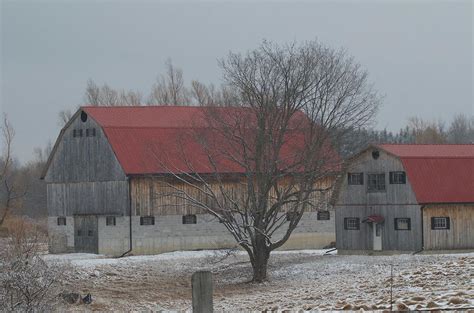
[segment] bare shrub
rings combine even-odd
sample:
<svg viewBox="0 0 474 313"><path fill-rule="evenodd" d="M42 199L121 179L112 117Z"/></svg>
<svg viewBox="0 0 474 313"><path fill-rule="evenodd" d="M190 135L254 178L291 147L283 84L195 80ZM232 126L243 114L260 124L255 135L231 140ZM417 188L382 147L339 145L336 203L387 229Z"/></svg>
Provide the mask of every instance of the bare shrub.
<svg viewBox="0 0 474 313"><path fill-rule="evenodd" d="M57 302L65 267L54 264L47 264L41 257L46 239L45 234L38 230L37 225L18 219L10 224L8 242L6 248L0 255L0 311L42 312L54 309ZM14 222L15 227L11 227Z"/></svg>

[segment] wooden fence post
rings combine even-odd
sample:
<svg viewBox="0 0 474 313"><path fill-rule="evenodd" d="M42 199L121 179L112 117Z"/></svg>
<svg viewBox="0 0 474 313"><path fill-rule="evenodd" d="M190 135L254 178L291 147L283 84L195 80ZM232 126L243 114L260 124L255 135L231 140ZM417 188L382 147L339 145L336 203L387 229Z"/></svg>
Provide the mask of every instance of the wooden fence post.
<svg viewBox="0 0 474 313"><path fill-rule="evenodd" d="M192 287L192 307L194 313L209 313L213 312L213 289L212 276L211 272L207 271L198 271L193 274L191 279Z"/></svg>

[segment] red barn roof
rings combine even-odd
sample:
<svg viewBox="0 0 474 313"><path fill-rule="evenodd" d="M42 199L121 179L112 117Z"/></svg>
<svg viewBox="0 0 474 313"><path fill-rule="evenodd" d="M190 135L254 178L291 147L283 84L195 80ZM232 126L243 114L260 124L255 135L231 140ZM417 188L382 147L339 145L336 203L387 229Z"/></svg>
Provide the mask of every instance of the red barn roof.
<svg viewBox="0 0 474 313"><path fill-rule="evenodd" d="M147 107L83 107L82 109L102 127L122 168L127 175L174 173L186 172L209 173L215 172L215 168L222 173L243 173L244 169L229 157L222 156L222 151L214 148L210 152L198 141L196 130L205 133L206 139L212 138L213 147L224 147L228 151L232 149L216 129L211 129L206 119L206 107L172 106L149 106ZM282 149L280 157L282 162L291 162L298 150L305 143L302 135L292 135ZM246 124L252 124L247 120L252 118L251 111L247 108L223 107L214 109L221 112L223 117L228 116L244 116L248 113L248 119L244 119ZM301 124L301 118L307 119L303 114L296 114L294 123ZM212 155L213 165L209 159L209 155ZM252 130L248 129L251 135ZM340 160L336 156L335 160Z"/></svg>
<svg viewBox="0 0 474 313"><path fill-rule="evenodd" d="M423 204L434 203L474 203L474 144L460 145L422 145L389 144L385 145L379 145L378 147L400 158L416 196L418 202Z"/></svg>

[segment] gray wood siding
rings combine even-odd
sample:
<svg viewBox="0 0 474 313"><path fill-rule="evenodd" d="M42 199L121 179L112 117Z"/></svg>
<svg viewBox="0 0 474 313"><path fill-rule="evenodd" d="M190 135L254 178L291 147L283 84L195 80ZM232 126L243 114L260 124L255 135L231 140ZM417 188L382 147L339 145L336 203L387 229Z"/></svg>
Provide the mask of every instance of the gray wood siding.
<svg viewBox="0 0 474 313"><path fill-rule="evenodd" d="M351 163L347 171L350 172L364 172L364 185L348 185L346 172L341 179L342 184L339 189L338 197L336 202L338 206L347 205L395 204L417 204L417 201L408 178L406 184L389 184L389 171L405 171L402 162L397 158L380 150L380 157L376 160L372 159L371 150L369 150ZM367 173L385 173L386 192L367 192Z"/></svg>
<svg viewBox="0 0 474 313"><path fill-rule="evenodd" d="M47 184L48 211L49 216L68 216L76 214L107 214L128 215L128 181L111 181L109 182L91 182L69 183L51 183Z"/></svg>
<svg viewBox="0 0 474 313"><path fill-rule="evenodd" d="M362 223L363 219L371 215L380 215L384 217L382 246L383 250L415 251L422 248L422 220L421 207L418 203L408 178L406 184L389 184L389 171L405 171L402 162L397 158L381 150L378 160L372 157L371 148L352 161L347 170L341 178L336 199L336 247L341 250L373 250L373 241L372 224ZM367 192L368 173L385 173L385 192ZM344 217L359 217L361 222L359 230L344 230ZM348 185L347 172L364 173L364 185ZM395 230L394 218L410 218L411 230Z"/></svg>
<svg viewBox="0 0 474 313"><path fill-rule="evenodd" d="M75 182L127 180L126 177L101 127L90 117L83 123L79 113L74 118L58 139L58 142L45 177L45 182ZM86 129L96 128L96 136L90 137L86 137ZM73 133L74 129L82 129L83 137L73 137Z"/></svg>
<svg viewBox="0 0 474 313"><path fill-rule="evenodd" d="M416 251L422 249L422 227L421 223L422 219L420 206L416 205L406 205L404 206L349 206L336 208L336 247L341 250L373 250L373 240L372 225L368 223L362 223L363 219L371 215L380 215L385 217L382 232L382 250ZM359 230L344 230L344 217L359 217L361 222ZM411 218L411 230L395 230L394 218Z"/></svg>

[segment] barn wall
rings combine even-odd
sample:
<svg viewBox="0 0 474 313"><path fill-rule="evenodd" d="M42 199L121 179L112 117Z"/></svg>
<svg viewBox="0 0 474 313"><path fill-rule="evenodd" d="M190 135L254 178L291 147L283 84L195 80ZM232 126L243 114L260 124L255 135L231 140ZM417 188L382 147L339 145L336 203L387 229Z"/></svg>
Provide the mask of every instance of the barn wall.
<svg viewBox="0 0 474 313"><path fill-rule="evenodd" d="M470 249L474 248L474 204L456 205L442 204L436 205L428 205L423 208L424 249L427 250L454 249ZM431 230L431 217L450 217L450 229L444 230Z"/></svg>
<svg viewBox="0 0 474 313"><path fill-rule="evenodd" d="M382 215L385 219L382 230L382 249L394 251L419 251L422 247L422 240L421 211L420 206L416 205L395 206L374 205L370 206L358 206L336 207L336 247L340 250L373 250L373 226L369 223L362 223L363 219L371 215ZM361 222L359 230L344 230L344 217L359 217ZM411 230L395 230L394 218L411 218Z"/></svg>
<svg viewBox="0 0 474 313"><path fill-rule="evenodd" d="M114 181L124 181L126 177L101 127L89 116L85 122L82 121L78 113L59 138L45 177L46 183L57 182L63 183L68 182ZM86 137L86 129L92 129L93 127L96 132L96 136L92 136ZM77 130L82 129L83 137L73 137L73 132L75 128Z"/></svg>
<svg viewBox="0 0 474 313"><path fill-rule="evenodd" d="M48 210L49 216L70 216L76 214L114 214L119 215L128 214L128 181L105 181L101 182L58 183L47 183Z"/></svg>
<svg viewBox="0 0 474 313"><path fill-rule="evenodd" d="M105 215L109 214L121 216L128 214L129 199L128 181L101 127L90 117L84 122L80 119L82 114L78 113L59 136L54 151L44 178L47 184L47 202L48 212L49 248L52 253L70 252L74 251L74 215L83 214ZM66 217L67 223L64 227L56 224L58 216ZM72 131L82 129L82 137L74 137ZM95 136L86 136L86 129L95 129Z"/></svg>
<svg viewBox="0 0 474 313"><path fill-rule="evenodd" d="M336 200L336 245L339 250L373 250L372 224L361 223L360 230L344 230L344 217L359 217L361 221L369 215L380 215L384 217L382 250L416 251L422 248L422 228L421 211L407 175L407 184L389 184L389 171L405 171L402 162L397 158L379 149L380 155L375 161L372 156L372 150L369 150L353 160L346 172L363 172L364 176L364 185L348 185L347 173L341 177ZM385 182L386 188L385 192L367 192L368 180L367 173L385 173ZM411 231L394 230L394 218L411 218Z"/></svg>
<svg viewBox="0 0 474 313"><path fill-rule="evenodd" d="M133 254L152 254L182 250L216 249L225 248L232 248L236 246L235 240L221 223L208 214L197 214L197 224L182 224L182 215L167 215L155 216L155 225L140 225L140 216L132 216L132 228ZM301 222L286 244L280 248L281 250L302 249L320 249L335 241L334 224L334 212L331 210L331 219L327 221L318 221L315 213L305 213ZM106 226L105 217L101 215L98 219L99 229L99 254L118 256L129 249L129 216L116 217L116 226ZM276 236L281 236L283 232L279 232Z"/></svg>
<svg viewBox="0 0 474 313"><path fill-rule="evenodd" d="M223 224L219 223L216 218L194 207L179 198L160 195L173 191L172 189L163 188L163 183L158 178L144 177L133 177L131 181L131 191L133 216L132 221L133 254L150 254L181 250L230 248L236 245L235 241ZM330 209L330 221L317 220L317 212L306 212L289 240L281 249L297 249L322 248L335 241L334 216L334 211ZM129 216L116 216L116 226L105 226L105 216L101 216L98 221L99 225L99 253L111 255L120 255L129 248ZM197 224L182 224L182 217L186 214L197 214ZM155 216L155 225L140 225L140 216ZM174 187L184 188L188 192L193 192L182 185L174 184ZM275 234L276 238L283 235L283 229ZM237 184L229 183L229 188Z"/></svg>
<svg viewBox="0 0 474 313"><path fill-rule="evenodd" d="M48 216L48 248L50 253L61 253L74 252L74 220L73 216L66 216L66 225L57 225L57 220L58 216Z"/></svg>
<svg viewBox="0 0 474 313"><path fill-rule="evenodd" d="M210 200L206 200L205 196L196 189L188 184L175 181L171 182L165 182L162 178L154 177L135 177L130 180L131 188L132 210L134 215L173 215L196 214L202 214L206 213L204 210L194 205L182 197L176 196L178 190L183 191L194 198L204 202L210 202ZM314 206L308 207L307 212L329 209L329 202L331 195L331 190L323 193L316 192L312 200ZM231 191L235 194L244 193L246 188L243 184L235 180L226 182L224 188ZM317 183L319 188L328 188L334 181L330 178L326 178ZM213 191L218 195L220 186L217 184L208 183L212 186Z"/></svg>

